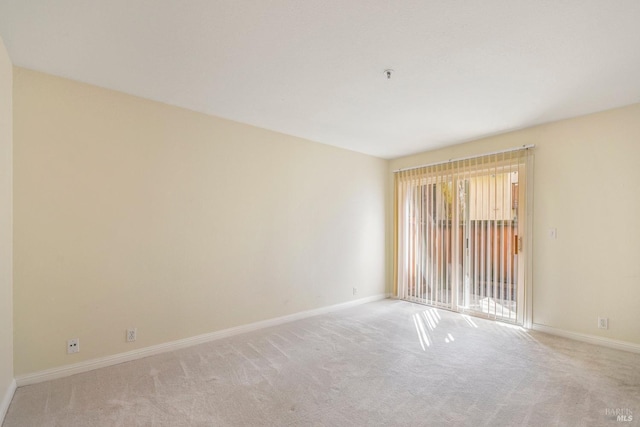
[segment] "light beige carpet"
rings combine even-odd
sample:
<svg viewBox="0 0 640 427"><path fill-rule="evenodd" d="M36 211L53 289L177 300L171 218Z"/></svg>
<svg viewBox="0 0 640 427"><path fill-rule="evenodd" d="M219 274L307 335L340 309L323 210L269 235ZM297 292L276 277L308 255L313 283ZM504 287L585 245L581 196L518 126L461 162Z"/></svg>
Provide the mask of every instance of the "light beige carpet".
<svg viewBox="0 0 640 427"><path fill-rule="evenodd" d="M637 425L640 418L640 355L526 331L497 323L399 301L385 300L103 369L17 389L3 426L418 426L463 425L470 426ZM634 419L631 423L617 421L611 409L627 409Z"/></svg>

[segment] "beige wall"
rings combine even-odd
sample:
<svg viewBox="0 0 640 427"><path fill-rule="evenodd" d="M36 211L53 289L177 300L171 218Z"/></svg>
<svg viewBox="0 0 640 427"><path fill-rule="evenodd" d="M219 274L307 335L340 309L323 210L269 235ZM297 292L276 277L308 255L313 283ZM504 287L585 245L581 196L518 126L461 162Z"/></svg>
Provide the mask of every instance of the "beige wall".
<svg viewBox="0 0 640 427"><path fill-rule="evenodd" d="M35 72L18 68L14 70L15 296L15 373L19 375L297 312L385 293L385 229L387 161ZM79 336L82 350L77 355L66 355L65 340ZM125 328L138 328L138 342L125 343ZM358 296L352 296L352 287L358 287Z"/></svg>
<svg viewBox="0 0 640 427"><path fill-rule="evenodd" d="M13 119L12 108L13 76L12 66L1 37L0 39L0 408L6 395L13 381L13 323L12 290L13 284L12 269L13 259L12 218L13 211L12 198L12 154L13 148L12 135ZM3 415L0 409L0 423Z"/></svg>
<svg viewBox="0 0 640 427"><path fill-rule="evenodd" d="M614 339L640 344L640 261L640 227L638 217L640 210L640 198L637 187L640 182L640 103L628 107L535 127L439 150L390 161L391 170L535 143L533 231L533 323L568 331ZM609 317L609 330L597 329L597 316ZM549 228L557 228L557 240L549 239Z"/></svg>

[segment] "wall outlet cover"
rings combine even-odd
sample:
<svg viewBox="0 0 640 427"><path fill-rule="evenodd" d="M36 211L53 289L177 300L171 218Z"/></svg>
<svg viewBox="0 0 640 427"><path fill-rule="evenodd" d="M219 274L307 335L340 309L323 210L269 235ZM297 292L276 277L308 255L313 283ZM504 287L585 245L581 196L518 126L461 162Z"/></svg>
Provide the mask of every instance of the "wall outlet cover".
<svg viewBox="0 0 640 427"><path fill-rule="evenodd" d="M600 317L598 319L598 328L601 329L608 329L608 318Z"/></svg>
<svg viewBox="0 0 640 427"><path fill-rule="evenodd" d="M79 353L79 338L75 338L73 339L69 339L67 342L67 354Z"/></svg>

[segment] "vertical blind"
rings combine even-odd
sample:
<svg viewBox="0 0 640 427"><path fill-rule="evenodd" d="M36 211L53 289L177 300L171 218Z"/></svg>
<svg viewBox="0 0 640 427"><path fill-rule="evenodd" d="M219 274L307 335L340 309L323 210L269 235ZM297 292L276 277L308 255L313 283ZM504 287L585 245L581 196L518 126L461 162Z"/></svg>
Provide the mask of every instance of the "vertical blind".
<svg viewBox="0 0 640 427"><path fill-rule="evenodd" d="M492 317L521 323L520 307L523 296L523 259L521 255L521 244L526 224L523 220L528 162L532 149L519 149L400 171L395 173L395 292L399 298L454 310L474 312Z"/></svg>

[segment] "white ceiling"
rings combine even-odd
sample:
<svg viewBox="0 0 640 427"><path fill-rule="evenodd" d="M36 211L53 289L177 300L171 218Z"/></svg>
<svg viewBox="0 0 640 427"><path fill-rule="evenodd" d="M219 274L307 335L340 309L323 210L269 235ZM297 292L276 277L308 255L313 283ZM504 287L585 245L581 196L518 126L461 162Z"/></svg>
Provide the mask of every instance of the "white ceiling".
<svg viewBox="0 0 640 427"><path fill-rule="evenodd" d="M550 121L640 102L640 0L487 0L481 1L379 0L0 0L0 33L15 65L37 70L384 158L392 158ZM389 81L382 73L387 67L396 70Z"/></svg>

